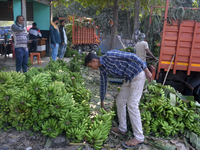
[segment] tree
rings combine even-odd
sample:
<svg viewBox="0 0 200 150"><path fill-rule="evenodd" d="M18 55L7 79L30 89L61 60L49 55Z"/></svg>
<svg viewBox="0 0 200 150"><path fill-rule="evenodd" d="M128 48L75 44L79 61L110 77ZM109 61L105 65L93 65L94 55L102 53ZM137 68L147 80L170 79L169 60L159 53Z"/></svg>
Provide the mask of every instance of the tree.
<svg viewBox="0 0 200 150"><path fill-rule="evenodd" d="M109 46L109 50L111 50L115 48L116 36L117 29L118 23L118 14L119 4L119 0L115 0L114 2L113 13L113 26L111 32L111 36Z"/></svg>
<svg viewBox="0 0 200 150"><path fill-rule="evenodd" d="M135 0L135 5L134 18L134 31L133 29L135 35L136 33L137 35L137 31L139 30L139 16L140 4L140 0ZM136 39L135 40L136 36L134 36L134 43L138 41L135 41Z"/></svg>

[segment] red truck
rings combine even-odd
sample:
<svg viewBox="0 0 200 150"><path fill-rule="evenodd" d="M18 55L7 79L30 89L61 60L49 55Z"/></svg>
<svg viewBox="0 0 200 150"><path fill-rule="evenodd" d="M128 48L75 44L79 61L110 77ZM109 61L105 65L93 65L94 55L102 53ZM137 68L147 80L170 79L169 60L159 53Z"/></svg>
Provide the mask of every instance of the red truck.
<svg viewBox="0 0 200 150"><path fill-rule="evenodd" d="M200 22L193 20L184 20L179 24L177 20L172 22L172 24L167 21L169 5L169 0L166 0L165 12L163 29L162 34L162 40L160 44L160 54L158 66L157 71L155 74L155 79L160 83L164 83L172 86L176 89L183 94L188 95L194 95L196 100L200 103ZM164 8L161 6L155 6L158 7ZM196 7L191 9L197 9ZM166 83L165 81L166 78Z"/></svg>
<svg viewBox="0 0 200 150"><path fill-rule="evenodd" d="M100 32L99 27L95 25L95 20L94 22L92 18L80 17L75 15L71 16L70 15L67 17L62 17L58 18L67 21L72 24L72 43L75 47L75 49L83 51L89 51L96 50L100 43Z"/></svg>

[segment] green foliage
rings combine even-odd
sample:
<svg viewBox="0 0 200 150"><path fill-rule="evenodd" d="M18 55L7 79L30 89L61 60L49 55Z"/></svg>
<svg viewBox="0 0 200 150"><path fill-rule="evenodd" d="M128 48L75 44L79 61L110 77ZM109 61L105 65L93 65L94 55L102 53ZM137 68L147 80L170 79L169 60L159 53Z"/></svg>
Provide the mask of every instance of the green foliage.
<svg viewBox="0 0 200 150"><path fill-rule="evenodd" d="M64 57L71 57L73 55L71 53L72 49L67 45L66 51Z"/></svg>

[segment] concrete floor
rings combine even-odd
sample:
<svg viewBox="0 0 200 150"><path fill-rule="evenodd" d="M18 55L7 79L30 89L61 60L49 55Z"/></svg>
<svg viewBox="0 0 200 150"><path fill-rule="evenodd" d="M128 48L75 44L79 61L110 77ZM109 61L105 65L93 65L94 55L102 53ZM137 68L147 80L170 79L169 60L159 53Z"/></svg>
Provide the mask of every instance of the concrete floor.
<svg viewBox="0 0 200 150"><path fill-rule="evenodd" d="M11 55L7 55L9 56L5 58L5 57L0 55L0 67L2 71L2 68L7 68L3 71L16 71L16 63L12 56L12 54L9 54ZM42 67L44 68L48 63L50 61L50 57L45 57L41 58L41 68ZM33 62L33 66L32 67L38 67L36 68L40 67L39 63L38 65L37 62L37 58L34 58ZM69 62L70 58L64 58L64 62L65 61ZM31 67L28 67L28 69L31 68Z"/></svg>

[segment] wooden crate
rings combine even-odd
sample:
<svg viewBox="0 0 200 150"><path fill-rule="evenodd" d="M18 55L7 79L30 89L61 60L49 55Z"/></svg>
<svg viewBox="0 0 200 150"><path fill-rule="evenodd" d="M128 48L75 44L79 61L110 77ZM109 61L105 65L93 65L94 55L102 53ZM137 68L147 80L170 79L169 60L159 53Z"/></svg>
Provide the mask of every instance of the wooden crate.
<svg viewBox="0 0 200 150"><path fill-rule="evenodd" d="M43 39L38 39L38 44L39 46L44 45L46 45L46 40L48 39L44 38L41 38Z"/></svg>
<svg viewBox="0 0 200 150"><path fill-rule="evenodd" d="M46 56L46 50L42 51L36 51L41 54L40 55L41 58Z"/></svg>

